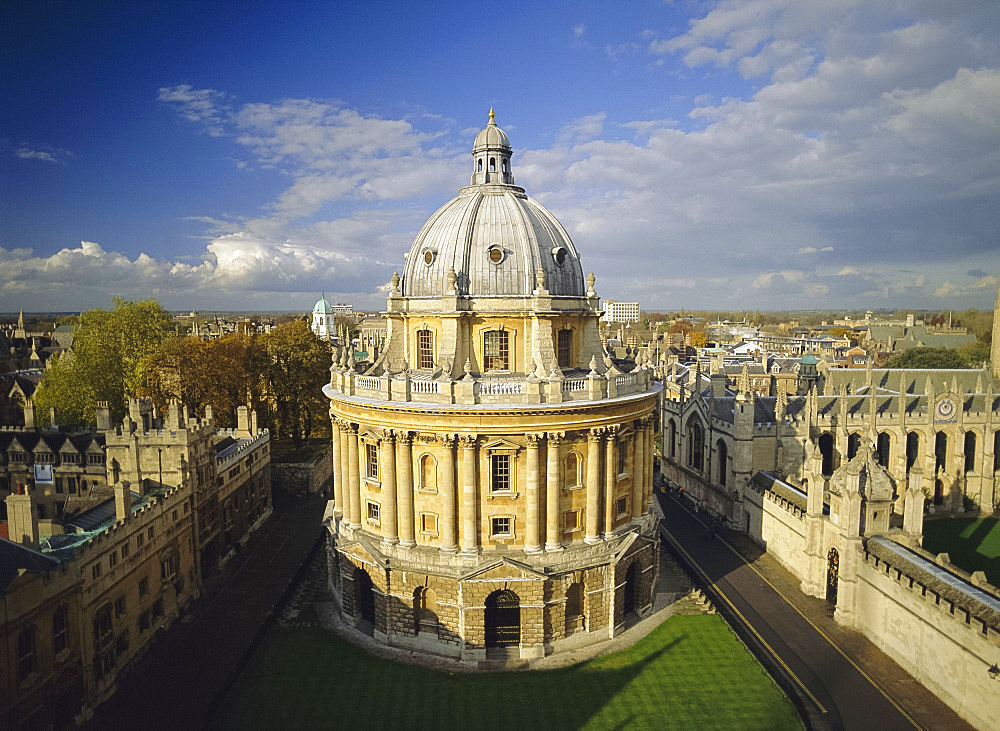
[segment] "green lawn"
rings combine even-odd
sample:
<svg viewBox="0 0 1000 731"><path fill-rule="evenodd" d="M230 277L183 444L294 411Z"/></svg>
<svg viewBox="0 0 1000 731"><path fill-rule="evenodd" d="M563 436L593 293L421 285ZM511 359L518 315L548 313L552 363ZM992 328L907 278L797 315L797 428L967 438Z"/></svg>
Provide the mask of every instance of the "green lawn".
<svg viewBox="0 0 1000 731"><path fill-rule="evenodd" d="M1000 586L1000 519L989 517L985 518L943 518L925 522L923 548L934 554L948 552L951 562L969 573L978 570L984 571L989 582L995 586Z"/></svg>
<svg viewBox="0 0 1000 731"><path fill-rule="evenodd" d="M320 628L274 628L267 634L213 720L213 728L386 728L507 729L652 728L801 729L801 724L789 701L718 615L673 616L630 649L558 670L453 674L377 659Z"/></svg>

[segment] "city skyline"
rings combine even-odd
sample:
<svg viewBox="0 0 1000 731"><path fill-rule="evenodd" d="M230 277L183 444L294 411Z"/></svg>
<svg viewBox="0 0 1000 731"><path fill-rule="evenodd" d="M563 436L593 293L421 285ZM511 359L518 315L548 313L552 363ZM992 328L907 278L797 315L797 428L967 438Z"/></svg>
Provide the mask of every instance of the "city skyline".
<svg viewBox="0 0 1000 731"><path fill-rule="evenodd" d="M8 111L0 125L0 311L76 310L109 305L111 296L156 297L170 309L307 310L322 292L366 310L384 304L383 288L424 220L470 178L470 141L492 107L514 146L514 179L564 222L604 298L640 301L644 309L990 308L1000 282L1000 180L995 173L1000 152L1000 8L986 2L867 4L755 0L718 3L518 5L502 19L485 5L304 5L223 10L195 5L8 6L0 85Z"/></svg>

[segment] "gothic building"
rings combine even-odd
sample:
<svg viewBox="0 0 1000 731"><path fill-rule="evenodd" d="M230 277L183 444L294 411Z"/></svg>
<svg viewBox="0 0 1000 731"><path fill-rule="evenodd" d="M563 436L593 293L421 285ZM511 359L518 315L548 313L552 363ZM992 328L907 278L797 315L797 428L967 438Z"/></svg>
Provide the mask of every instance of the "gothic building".
<svg viewBox="0 0 1000 731"><path fill-rule="evenodd" d="M599 335L600 308L593 273L585 278L574 243L556 218L514 183L511 145L490 112L489 124L474 139L472 182L427 220L406 256L402 277L393 274L386 308L384 345L367 369L356 364L351 347L341 352L325 391L330 399L335 466L334 507L330 510L331 584L347 620L389 644L476 661L494 656L537 657L575 642L614 637L629 620L651 610L658 569L657 517L651 509L653 420L659 387L648 362L618 364L603 353Z"/></svg>

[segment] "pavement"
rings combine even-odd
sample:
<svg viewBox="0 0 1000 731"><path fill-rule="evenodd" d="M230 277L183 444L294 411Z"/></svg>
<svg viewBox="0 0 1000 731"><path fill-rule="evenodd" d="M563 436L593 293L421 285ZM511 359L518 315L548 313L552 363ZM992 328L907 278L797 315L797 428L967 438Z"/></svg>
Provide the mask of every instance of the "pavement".
<svg viewBox="0 0 1000 731"><path fill-rule="evenodd" d="M705 528L687 498L657 493L665 517L660 526L665 541L705 584L706 593L796 702L809 727L821 729L900 728L963 729L972 727L859 632L839 626L833 619L833 607L824 600L806 596L799 590L799 581L746 536L731 533L706 539Z"/></svg>
<svg viewBox="0 0 1000 731"><path fill-rule="evenodd" d="M166 629L124 679L120 680L116 694L98 708L88 726L97 729L202 729L216 704L274 617L276 611L319 539L326 500L316 495L301 499L284 498L276 492L274 512L218 576L207 584L190 614Z"/></svg>

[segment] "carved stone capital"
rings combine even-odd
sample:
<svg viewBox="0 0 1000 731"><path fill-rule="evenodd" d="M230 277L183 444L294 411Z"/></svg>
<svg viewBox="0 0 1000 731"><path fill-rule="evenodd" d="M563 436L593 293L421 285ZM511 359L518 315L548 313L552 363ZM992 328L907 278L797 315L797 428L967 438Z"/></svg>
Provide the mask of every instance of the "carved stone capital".
<svg viewBox="0 0 1000 731"><path fill-rule="evenodd" d="M541 435L536 433L530 433L525 435L527 445L529 449L537 449L541 441Z"/></svg>
<svg viewBox="0 0 1000 731"><path fill-rule="evenodd" d="M397 434L396 439L399 444L407 446L411 446L413 442L413 437L411 432L407 431L402 431Z"/></svg>
<svg viewBox="0 0 1000 731"><path fill-rule="evenodd" d="M600 442L603 437L604 431L602 428L592 428L587 433L587 441L595 443Z"/></svg>
<svg viewBox="0 0 1000 731"><path fill-rule="evenodd" d="M477 437L473 435L463 435L458 438L458 440L462 449L474 449L476 445L477 441Z"/></svg>
<svg viewBox="0 0 1000 731"><path fill-rule="evenodd" d="M456 434L443 434L438 437L442 444L448 447L453 447L456 442Z"/></svg>
<svg viewBox="0 0 1000 731"><path fill-rule="evenodd" d="M383 439L391 444L395 442L396 436L394 430L389 429L382 430Z"/></svg>
<svg viewBox="0 0 1000 731"><path fill-rule="evenodd" d="M565 438L565 432L548 432L546 436L549 444L552 445L560 445Z"/></svg>

